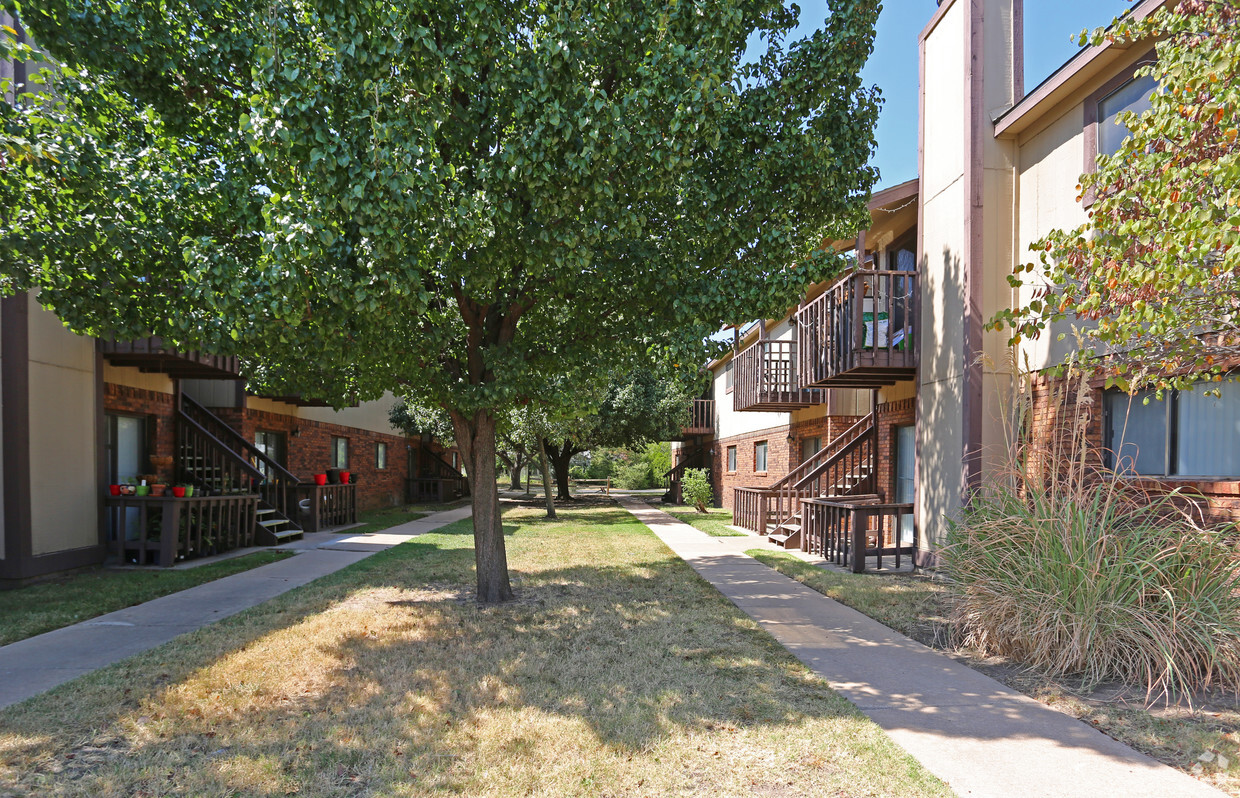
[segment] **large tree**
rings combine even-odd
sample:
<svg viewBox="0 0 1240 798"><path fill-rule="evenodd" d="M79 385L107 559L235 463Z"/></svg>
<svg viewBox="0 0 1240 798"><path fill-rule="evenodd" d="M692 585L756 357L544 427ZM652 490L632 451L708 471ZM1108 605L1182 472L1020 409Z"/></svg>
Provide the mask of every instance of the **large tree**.
<svg viewBox="0 0 1240 798"><path fill-rule="evenodd" d="M575 455L597 447L639 447L651 442L676 439L687 425L691 400L698 392L700 379L668 369L642 368L625 373L613 374L604 393L597 402L570 413L561 423L552 425L544 444L555 473L558 499L569 500L569 467Z"/></svg>
<svg viewBox="0 0 1240 798"><path fill-rule="evenodd" d="M1183 386L1201 378L1221 379L1220 371L1240 360L1240 109L1240 5L1233 0L1179 0L1140 20L1124 17L1109 28L1082 35L1082 44L1156 42L1157 62L1140 70L1158 83L1149 112L1121 116L1130 134L1115 154L1098 156L1096 171L1081 176L1081 199L1093 198L1089 222L1075 229L1054 231L1034 246L1041 252L1041 267L1024 263L1009 280L1015 287L1032 280L1038 287L1027 304L998 315L991 324L1012 329L1015 340L1042 335L1053 322L1079 319L1083 363L1105 369L1111 382L1126 388Z"/></svg>
<svg viewBox="0 0 1240 798"><path fill-rule="evenodd" d="M589 387L651 354L685 363L720 322L773 314L842 264L817 242L851 236L866 220L865 201L875 176L868 164L878 99L857 77L871 49L879 0L834 0L821 30L789 42L799 11L772 0L716 2L449 2L366 0L346 4L293 0L170 0L160 3L1 0L61 66L46 97L2 105L3 140L36 142L55 158L0 162L0 266L6 291L31 290L75 330L92 334L163 335L175 343L242 355L276 389L309 391L341 402L392 390L447 409L471 480L479 600L511 598L495 481L495 431L499 412L535 400L553 375ZM762 39L766 52L747 61L748 42Z"/></svg>

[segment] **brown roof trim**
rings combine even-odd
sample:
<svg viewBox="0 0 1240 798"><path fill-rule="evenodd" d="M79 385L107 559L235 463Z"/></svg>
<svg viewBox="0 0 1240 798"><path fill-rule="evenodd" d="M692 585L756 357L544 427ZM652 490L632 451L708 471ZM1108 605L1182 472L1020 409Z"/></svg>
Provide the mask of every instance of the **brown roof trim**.
<svg viewBox="0 0 1240 798"><path fill-rule="evenodd" d="M918 39L919 44L929 36L955 2L955 0L940 0L940 4L929 21L919 34Z"/></svg>
<svg viewBox="0 0 1240 798"><path fill-rule="evenodd" d="M915 178L873 193L867 208L872 211L880 209L888 205L910 199L918 194L919 178Z"/></svg>
<svg viewBox="0 0 1240 798"><path fill-rule="evenodd" d="M1119 45L1105 42L1082 49L1055 72L995 120L995 138L1012 138L1029 127L1048 110L1063 100L1081 90L1102 71L1121 58L1131 45ZM1131 17L1138 20L1146 17L1171 0L1144 0L1127 12Z"/></svg>

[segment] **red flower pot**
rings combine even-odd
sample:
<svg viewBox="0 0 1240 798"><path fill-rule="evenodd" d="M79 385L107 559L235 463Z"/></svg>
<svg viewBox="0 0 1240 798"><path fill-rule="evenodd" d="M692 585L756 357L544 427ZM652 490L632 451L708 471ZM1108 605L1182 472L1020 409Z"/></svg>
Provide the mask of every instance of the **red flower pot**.
<svg viewBox="0 0 1240 798"><path fill-rule="evenodd" d="M324 472L323 474L315 474L314 477L315 484L319 486L323 486L327 484L327 476Z"/></svg>
<svg viewBox="0 0 1240 798"><path fill-rule="evenodd" d="M185 497L186 489L182 486L174 486L172 489L174 497L181 498Z"/></svg>
<svg viewBox="0 0 1240 798"><path fill-rule="evenodd" d="M342 484L348 484L350 480L350 471L341 471L340 480Z"/></svg>
<svg viewBox="0 0 1240 798"><path fill-rule="evenodd" d="M110 484L109 487L110 495L115 496L121 495L120 486L119 484Z"/></svg>

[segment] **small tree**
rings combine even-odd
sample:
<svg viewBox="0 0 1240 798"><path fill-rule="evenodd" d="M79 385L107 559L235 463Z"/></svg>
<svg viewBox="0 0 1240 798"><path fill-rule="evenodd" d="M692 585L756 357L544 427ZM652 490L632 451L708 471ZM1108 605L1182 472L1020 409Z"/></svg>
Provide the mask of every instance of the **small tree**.
<svg viewBox="0 0 1240 798"><path fill-rule="evenodd" d="M704 469L686 469L684 473L682 492L686 502L697 509L698 513L708 513L707 507L713 502L713 493L708 472Z"/></svg>
<svg viewBox="0 0 1240 798"><path fill-rule="evenodd" d="M1041 269L1033 263L1021 264L1009 281L1015 288L1023 285L1022 272L1035 273L1038 287L1026 305L997 315L991 325L1013 330L1013 343L1041 335L1051 323L1071 318L1083 321L1081 361L1109 367L1109 382L1129 389L1181 387L1203 377L1219 379L1222 366L1240 357L1240 79L1240 6L1233 0L1179 0L1140 20L1121 18L1110 28L1082 34L1082 43L1156 41L1157 62L1137 71L1154 77L1158 86L1144 115L1126 114L1119 120L1131 133L1115 154L1098 156L1096 172L1082 175L1079 199L1094 196L1088 223L1072 230L1056 230L1032 246L1040 253Z"/></svg>

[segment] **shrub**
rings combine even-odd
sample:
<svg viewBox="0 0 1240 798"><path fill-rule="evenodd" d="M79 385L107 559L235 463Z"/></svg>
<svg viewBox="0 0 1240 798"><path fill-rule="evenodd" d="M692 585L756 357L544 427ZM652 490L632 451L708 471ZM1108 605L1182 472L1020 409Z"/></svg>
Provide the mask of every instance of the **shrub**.
<svg viewBox="0 0 1240 798"><path fill-rule="evenodd" d="M706 469L686 469L683 476L682 493L685 501L696 508L701 513L707 513L707 506L713 502L713 494L708 475Z"/></svg>
<svg viewBox="0 0 1240 798"><path fill-rule="evenodd" d="M585 467L580 465L572 465L569 470L569 475L571 479L586 479L588 473Z"/></svg>
<svg viewBox="0 0 1240 798"><path fill-rule="evenodd" d="M625 465L619 469L616 479L618 487L625 489L636 490L651 488L656 486L656 478L650 463L645 461L638 461Z"/></svg>
<svg viewBox="0 0 1240 798"><path fill-rule="evenodd" d="M1192 503L1176 492L1153 496L1136 490L1131 482L1087 464L1079 429L1066 441L1056 441L1037 450L1027 443L1015 448L1007 476L988 481L950 530L941 557L956 592L953 623L960 641L990 655L1006 656L1056 675L1079 676L1085 688L1109 678L1146 686L1150 696L1209 687L1240 688L1240 557L1223 533L1203 529L1188 510Z"/></svg>

